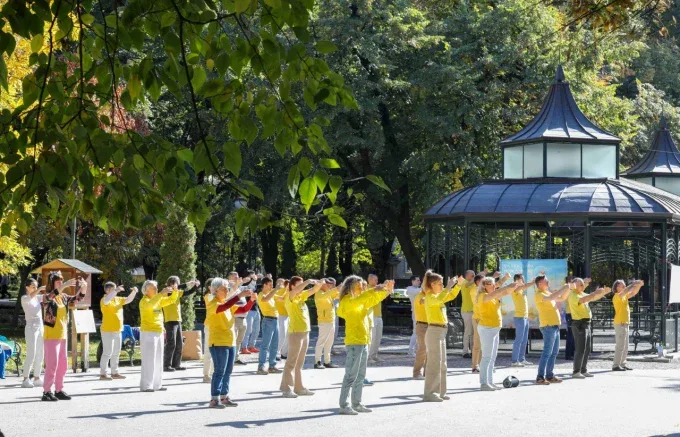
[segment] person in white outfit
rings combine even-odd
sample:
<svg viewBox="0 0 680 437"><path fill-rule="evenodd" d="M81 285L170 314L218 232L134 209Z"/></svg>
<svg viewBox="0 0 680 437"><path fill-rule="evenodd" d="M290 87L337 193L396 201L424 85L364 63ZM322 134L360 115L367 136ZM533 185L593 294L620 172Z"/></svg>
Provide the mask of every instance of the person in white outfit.
<svg viewBox="0 0 680 437"><path fill-rule="evenodd" d="M146 280L142 286L143 297L139 303L141 324L140 329L141 369L140 390L144 392L163 391L168 389L162 386L162 378L164 359L164 324L163 307L173 304L179 297L179 291L170 287L163 289L159 294L156 281Z"/></svg>
<svg viewBox="0 0 680 437"><path fill-rule="evenodd" d="M414 275L410 277L411 284L406 290L406 294L410 301L411 305L412 312L413 330L412 335L410 339L408 353L408 357L414 358L416 355L417 340L416 333L416 321L414 307L414 300L417 295L421 292L421 280L419 276Z"/></svg>
<svg viewBox="0 0 680 437"><path fill-rule="evenodd" d="M379 349L383 333L382 308L382 302L372 308L369 312L373 314L373 323L370 347L368 354L368 360L375 363L380 363L385 361L378 356L379 352ZM373 289L378 285L379 281L378 276L374 274L369 274L367 280L369 288Z"/></svg>
<svg viewBox="0 0 680 437"><path fill-rule="evenodd" d="M277 360L283 359L287 358L288 350L287 332L288 330L288 314L285 305L285 296L287 295L288 285L289 281L282 278L277 279L276 287L277 291L274 298L278 313L278 318L279 338L277 352Z"/></svg>
<svg viewBox="0 0 680 437"><path fill-rule="evenodd" d="M123 324L124 325L123 306L133 302L138 291L136 287L132 287L130 294L126 297L117 297L118 293L124 291L123 285L117 286L112 282L108 282L104 284L105 295L101 301L100 306L102 314L102 324L100 328L102 345L103 350L100 361L100 380L125 379L125 376L120 375L118 368L121 349ZM111 368L111 376L108 376L108 371L109 361Z"/></svg>
<svg viewBox="0 0 680 437"><path fill-rule="evenodd" d="M43 382L40 378L44 354L43 339L44 329L43 325L41 305L43 297L39 292L45 290L44 286L38 288L36 279L31 278L27 280L25 285L26 295L21 297L21 304L25 314L26 357L23 368L23 388L32 388L35 386L42 386ZM33 381L30 380L30 373L31 367L33 370Z"/></svg>

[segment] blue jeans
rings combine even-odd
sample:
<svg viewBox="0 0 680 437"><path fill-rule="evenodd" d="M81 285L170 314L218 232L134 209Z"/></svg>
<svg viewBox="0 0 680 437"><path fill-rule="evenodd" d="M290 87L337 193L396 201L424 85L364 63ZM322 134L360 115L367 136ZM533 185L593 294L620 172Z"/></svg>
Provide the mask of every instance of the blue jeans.
<svg viewBox="0 0 680 437"><path fill-rule="evenodd" d="M10 352L8 351L6 352L1 346L0 349L0 379L5 379L5 375L6 363L8 356L5 354Z"/></svg>
<svg viewBox="0 0 680 437"><path fill-rule="evenodd" d="M353 407L359 405L361 401L364 379L365 379L368 356L368 345L346 345L345 375L342 384L339 402L341 408L347 408L348 404L347 400L349 395L350 387L352 391L351 400Z"/></svg>
<svg viewBox="0 0 680 437"><path fill-rule="evenodd" d="M276 363L276 356L278 345L279 334L278 327L278 320L274 319L264 318L262 325L262 341L260 347L258 367L263 367L265 362L267 359L267 353L269 353L269 368L275 367Z"/></svg>
<svg viewBox="0 0 680 437"><path fill-rule="evenodd" d="M548 379L554 377L554 369L555 361L559 351L560 343L560 330L559 326L548 326L540 328L544 339L544 344L538 367L538 373L537 378L544 378Z"/></svg>
<svg viewBox="0 0 680 437"><path fill-rule="evenodd" d="M246 348L251 348L255 347L256 341L259 335L260 331L260 325L261 319L260 315L259 310L255 309L248 312L247 319L247 329L243 340L241 345L241 349Z"/></svg>
<svg viewBox="0 0 680 437"><path fill-rule="evenodd" d="M514 318L515 330L515 339L513 343L512 358L512 363L525 361L525 357L528 340L529 326L528 318Z"/></svg>
<svg viewBox="0 0 680 437"><path fill-rule="evenodd" d="M212 376L211 387L211 395L213 399L219 399L219 397L225 397L229 392L230 377L233 369L236 353L236 346L212 346L209 348L214 366L214 372Z"/></svg>

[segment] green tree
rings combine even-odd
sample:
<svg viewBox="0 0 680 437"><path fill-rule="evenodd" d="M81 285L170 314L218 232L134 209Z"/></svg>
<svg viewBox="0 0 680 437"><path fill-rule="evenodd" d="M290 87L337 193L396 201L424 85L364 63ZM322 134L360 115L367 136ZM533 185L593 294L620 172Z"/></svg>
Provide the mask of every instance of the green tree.
<svg viewBox="0 0 680 437"><path fill-rule="evenodd" d="M179 210L170 214L160 250L160 264L158 268L158 276L159 288L163 287L169 277L174 275L179 277L182 282L186 282L196 278L196 256L194 248L196 241L196 232L194 226L188 222L187 216ZM187 330L193 330L195 321L194 304L193 295L181 301L182 329Z"/></svg>
<svg viewBox="0 0 680 437"><path fill-rule="evenodd" d="M282 244L281 257L281 276L288 278L298 274L297 269L297 253L296 253L292 230L289 226L284 233L284 239Z"/></svg>

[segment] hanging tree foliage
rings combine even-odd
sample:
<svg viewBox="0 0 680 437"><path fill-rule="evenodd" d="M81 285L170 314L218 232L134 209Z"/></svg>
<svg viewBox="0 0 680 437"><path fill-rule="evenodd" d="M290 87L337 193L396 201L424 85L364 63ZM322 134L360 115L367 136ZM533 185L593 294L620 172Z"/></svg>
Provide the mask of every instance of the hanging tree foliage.
<svg viewBox="0 0 680 437"><path fill-rule="evenodd" d="M334 223L344 223L332 206L343 180L331 171L337 167L321 130L329 121L321 117L305 117L297 102L304 102L312 111L322 104L358 107L342 77L329 69L322 56L337 49L331 42L313 40L307 28L314 0L168 0L102 3L106 0L9 0L1 7L0 30L8 23L11 31L0 31L0 93L8 92L7 60L12 59L18 38L29 40L33 51L28 60L28 72L22 79L21 105L0 110L0 169L0 207L4 236L14 228L24 233L31 225L34 216L21 205L35 200L37 213L65 222L74 215L91 220L105 230L147 226L162 219L170 204L177 204L189 212L188 219L201 230L210 213L206 200L222 185L235 195L256 200L236 213L237 231L270 225L271 212L251 207L263 197L261 189L241 175L241 150L257 141L269 144L292 165L287 184L291 195L308 210L314 202L328 203L325 213ZM124 115L154 101L167 91L192 111L199 134L186 147L140 129ZM198 112L206 107L222 119L224 141L208 132ZM149 49L151 45L163 47L160 52Z"/></svg>

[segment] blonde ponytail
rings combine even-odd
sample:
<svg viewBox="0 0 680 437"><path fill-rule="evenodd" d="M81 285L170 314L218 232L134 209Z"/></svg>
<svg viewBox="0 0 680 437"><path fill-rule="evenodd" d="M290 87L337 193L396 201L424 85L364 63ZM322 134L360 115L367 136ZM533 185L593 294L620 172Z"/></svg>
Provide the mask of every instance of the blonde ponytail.
<svg viewBox="0 0 680 437"><path fill-rule="evenodd" d="M427 270L424 276L422 284L422 288L423 292L427 293L431 291L431 287L432 283L439 282L443 282L443 278L440 274L435 273L431 270Z"/></svg>

